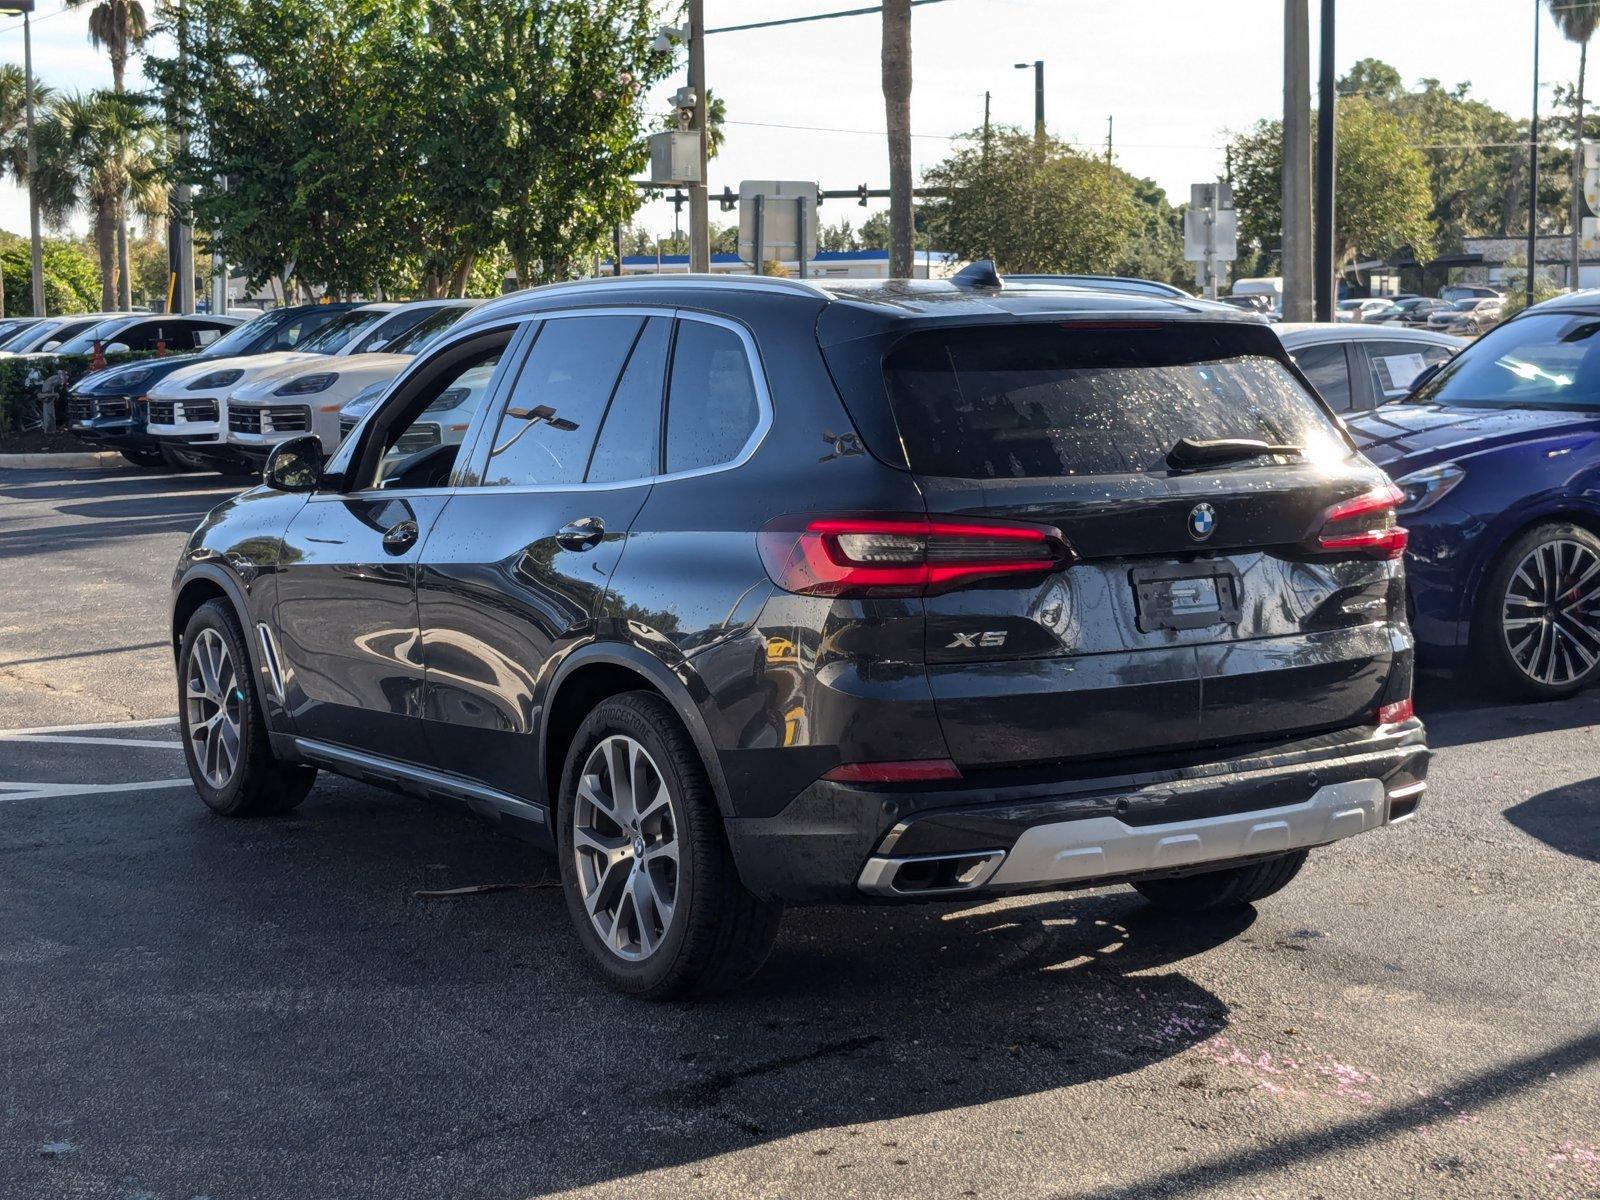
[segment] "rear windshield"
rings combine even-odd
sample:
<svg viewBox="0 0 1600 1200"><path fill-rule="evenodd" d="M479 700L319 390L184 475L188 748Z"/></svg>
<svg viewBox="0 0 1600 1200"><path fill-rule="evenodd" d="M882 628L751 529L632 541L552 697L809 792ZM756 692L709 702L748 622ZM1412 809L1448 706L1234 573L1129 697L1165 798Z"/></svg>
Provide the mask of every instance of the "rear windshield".
<svg viewBox="0 0 1600 1200"><path fill-rule="evenodd" d="M1014 325L947 329L911 335L890 353L884 364L889 396L910 469L921 474L970 478L1035 478L1167 471L1166 455L1180 439L1248 438L1302 447L1308 459L1338 458L1348 451L1330 419L1281 362L1256 352L1233 331L1169 326L1116 330Z"/></svg>

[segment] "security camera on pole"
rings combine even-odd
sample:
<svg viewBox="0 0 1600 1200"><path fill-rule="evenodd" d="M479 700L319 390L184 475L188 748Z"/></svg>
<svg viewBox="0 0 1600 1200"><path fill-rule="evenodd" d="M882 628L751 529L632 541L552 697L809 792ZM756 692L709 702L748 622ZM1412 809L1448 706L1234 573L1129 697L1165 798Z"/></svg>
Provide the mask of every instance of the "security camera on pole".
<svg viewBox="0 0 1600 1200"><path fill-rule="evenodd" d="M1190 203L1185 213L1185 260L1196 263L1196 284L1208 299L1216 300L1227 265L1237 258L1237 221L1231 186L1219 178L1215 183L1192 184Z"/></svg>

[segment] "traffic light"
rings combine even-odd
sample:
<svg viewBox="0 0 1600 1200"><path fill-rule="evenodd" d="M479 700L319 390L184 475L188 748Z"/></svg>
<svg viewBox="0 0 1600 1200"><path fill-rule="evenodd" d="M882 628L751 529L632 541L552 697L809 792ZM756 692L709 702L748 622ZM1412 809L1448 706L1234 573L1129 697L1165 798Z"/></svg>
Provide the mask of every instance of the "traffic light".
<svg viewBox="0 0 1600 1200"><path fill-rule="evenodd" d="M868 198L869 188L866 183L862 183L857 187L858 203L859 206L864 207L868 206Z"/></svg>
<svg viewBox="0 0 1600 1200"><path fill-rule="evenodd" d="M720 209L725 212L734 210L738 205L738 198L736 194L731 191L731 188L725 185L723 192L719 198Z"/></svg>

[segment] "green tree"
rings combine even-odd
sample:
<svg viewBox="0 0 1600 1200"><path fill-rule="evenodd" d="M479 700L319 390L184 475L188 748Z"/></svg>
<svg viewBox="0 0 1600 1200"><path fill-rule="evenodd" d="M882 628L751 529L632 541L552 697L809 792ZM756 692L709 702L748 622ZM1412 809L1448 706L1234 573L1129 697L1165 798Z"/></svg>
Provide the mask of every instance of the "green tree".
<svg viewBox="0 0 1600 1200"><path fill-rule="evenodd" d="M22 68L14 64L0 65L0 173L25 188L27 184L26 118L26 79ZM40 105L47 103L52 93L35 82L35 104ZM0 279L0 317L7 313L7 281ZM27 290L31 308L31 278Z"/></svg>
<svg viewBox="0 0 1600 1200"><path fill-rule="evenodd" d="M94 5L89 14L88 36L92 45L106 50L112 68L114 93L120 96L125 93L125 73L129 56L142 47L149 34L147 14L139 0L67 0L68 8L78 8L90 3ZM120 307L125 310L131 307L128 217L129 197L118 207L117 244Z"/></svg>
<svg viewBox="0 0 1600 1200"><path fill-rule="evenodd" d="M891 234L890 214L886 211L879 211L867 217L860 228L858 236L858 248L889 251ZM920 251L932 248L929 238L927 223L927 213L925 207L917 207L913 214L914 249Z"/></svg>
<svg viewBox="0 0 1600 1200"><path fill-rule="evenodd" d="M160 126L134 98L105 91L59 97L51 107L43 124L37 125L42 206L53 225L60 226L69 212L79 209L89 212L99 261L102 309L111 310L118 304L118 223L132 210L153 217L165 212L166 196Z"/></svg>
<svg viewBox="0 0 1600 1200"><path fill-rule="evenodd" d="M1342 267L1358 254L1368 257L1386 256L1406 246L1419 256L1430 254L1434 239L1433 206L1428 163L1404 122L1369 96L1351 94L1338 99L1338 136L1336 152L1335 260ZM1241 238L1263 249L1277 247L1281 238L1282 122L1263 121L1230 143Z"/></svg>
<svg viewBox="0 0 1600 1200"><path fill-rule="evenodd" d="M935 245L961 259L992 258L1003 273L1109 272L1141 231L1143 215L1127 175L1048 136L1040 138L1010 126L992 129L986 148L978 131L960 141L950 157L924 173L927 184L947 192L924 206Z"/></svg>
<svg viewBox="0 0 1600 1200"><path fill-rule="evenodd" d="M825 252L850 251L861 248L856 234L846 218L841 218L835 225L819 224L818 238L819 244L818 249Z"/></svg>
<svg viewBox="0 0 1600 1200"><path fill-rule="evenodd" d="M43 278L46 310L49 314L84 312L98 308L100 277L93 258L75 242L47 238L42 245ZM7 292L12 298L10 309L11 315L33 315L31 301L31 255L28 241L18 238L0 252L0 272Z"/></svg>

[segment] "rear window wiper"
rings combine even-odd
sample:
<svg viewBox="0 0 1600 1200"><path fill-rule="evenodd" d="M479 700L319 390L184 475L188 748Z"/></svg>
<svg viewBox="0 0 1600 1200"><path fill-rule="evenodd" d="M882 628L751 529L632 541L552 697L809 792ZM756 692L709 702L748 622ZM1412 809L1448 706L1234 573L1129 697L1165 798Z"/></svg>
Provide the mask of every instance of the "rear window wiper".
<svg viewBox="0 0 1600 1200"><path fill-rule="evenodd" d="M1168 453L1167 462L1171 469L1180 470L1245 461L1254 458L1277 455L1299 455L1303 453L1301 446L1289 444L1275 444L1255 439L1233 438L1202 440L1185 436L1178 441Z"/></svg>

